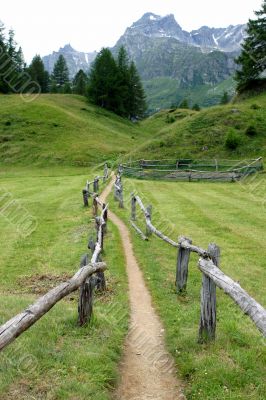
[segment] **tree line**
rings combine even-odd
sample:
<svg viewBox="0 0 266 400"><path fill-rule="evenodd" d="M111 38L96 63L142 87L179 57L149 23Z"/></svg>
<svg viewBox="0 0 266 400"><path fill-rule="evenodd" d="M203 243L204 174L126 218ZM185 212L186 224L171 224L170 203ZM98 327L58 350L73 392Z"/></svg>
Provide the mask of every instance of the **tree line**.
<svg viewBox="0 0 266 400"><path fill-rule="evenodd" d="M134 62L129 60L126 50L122 47L119 51L116 59L108 48L103 48L97 56L88 74L80 69L73 79L70 79L69 72L65 58L61 54L54 66L51 76L46 70L40 55L36 55L28 67L25 63L22 50L14 40L14 31L10 30L6 37L4 25L0 24L0 93L18 93L21 87L25 91L35 92L39 91L43 93L72 93L87 96L90 101L99 106L107 109L127 118L140 118L144 116L146 108L145 95L140 77ZM235 77L238 92L242 92L251 88L261 87L265 89L266 75L266 0L264 0L261 9L254 14L258 17L248 22L247 29L247 36L242 45L242 52L236 60L238 67ZM228 94L225 92L221 101L224 105L228 100ZM26 85L30 78L35 85ZM182 105L183 109L188 106L185 99ZM198 110L198 105L194 104L193 109Z"/></svg>

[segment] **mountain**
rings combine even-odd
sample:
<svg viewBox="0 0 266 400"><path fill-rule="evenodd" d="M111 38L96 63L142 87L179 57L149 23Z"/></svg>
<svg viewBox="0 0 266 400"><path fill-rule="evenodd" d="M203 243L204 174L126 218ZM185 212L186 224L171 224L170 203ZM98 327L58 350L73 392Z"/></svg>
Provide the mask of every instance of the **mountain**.
<svg viewBox="0 0 266 400"><path fill-rule="evenodd" d="M199 29L188 32L182 29L180 25L176 21L174 15L170 14L163 17L152 13L147 13L130 27L126 29L125 33L121 38L125 37L139 35L151 38L170 38L178 40L179 42L198 47L204 52L208 51L217 50L228 52L240 51L241 43L245 36L246 25L237 25L235 26L231 25L226 28L211 28L204 26Z"/></svg>
<svg viewBox="0 0 266 400"><path fill-rule="evenodd" d="M149 12L144 14L140 19L127 28L116 44L111 50L116 56L121 45L125 47L131 59L135 61L136 65L143 80L150 112L169 107L173 104L177 104L186 96L191 104L196 102L203 106L207 106L219 103L223 90L227 90L230 94L234 94L234 84L232 77L236 68L234 60L240 50L245 34L246 25L231 25L226 28L212 28L205 26L190 32L185 31L177 22L173 14L161 16ZM88 71L97 54L96 52L90 53L79 52L75 50L69 44L43 58L46 69L51 73L54 65L60 54L65 57L72 77L81 69Z"/></svg>
<svg viewBox="0 0 266 400"><path fill-rule="evenodd" d="M236 68L234 60L240 50L242 42L245 36L245 25L230 26L226 28L211 28L204 26L197 30L187 32L177 23L173 14L162 17L152 13L147 13L126 30L112 50L116 54L121 46L125 47L129 55L135 62L144 82L150 112L154 112L160 108L166 108L173 104L178 104L184 97L188 97L191 103L199 102L201 106L206 106L219 103L222 94L218 88L224 81L227 90L233 93L234 85L231 78Z"/></svg>
<svg viewBox="0 0 266 400"><path fill-rule="evenodd" d="M51 54L43 57L43 61L46 69L49 73L52 73L54 65L61 54L65 57L69 69L70 77L73 78L77 72L82 68L85 72L89 70L91 64L94 60L98 52L94 52L88 53L80 52L72 48L71 44L68 44L61 48L56 52L55 51Z"/></svg>

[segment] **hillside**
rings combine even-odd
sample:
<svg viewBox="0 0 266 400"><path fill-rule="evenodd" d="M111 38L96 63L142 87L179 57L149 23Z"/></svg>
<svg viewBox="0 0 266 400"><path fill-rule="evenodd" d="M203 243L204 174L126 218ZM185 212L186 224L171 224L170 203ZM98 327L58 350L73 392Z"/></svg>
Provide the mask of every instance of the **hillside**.
<svg viewBox="0 0 266 400"><path fill-rule="evenodd" d="M131 157L136 158L184 157L207 158L211 157L224 158L252 158L258 156L266 156L266 135L265 131L266 109L266 93L225 106L218 106L206 109L199 112L178 109L162 110L138 124L134 124L102 109L89 104L83 97L71 95L43 95L31 103L24 103L19 96L0 96L0 162L4 165L21 165L50 166L54 165L79 166L94 165L105 160L116 161L120 155L124 159ZM236 149L229 149L224 145L228 132L233 129L239 143ZM255 136L250 136L245 133L248 126L254 126L256 131Z"/></svg>
<svg viewBox="0 0 266 400"><path fill-rule="evenodd" d="M69 95L42 95L32 102L27 103L22 100L20 96L13 95L11 96L0 96L0 162L6 164L38 165L42 166L50 164L69 165L93 165L104 160L116 160L118 156L127 153L148 138L149 134L145 134L134 124L102 109L89 104L86 99L79 96Z"/></svg>
<svg viewBox="0 0 266 400"><path fill-rule="evenodd" d="M205 158L215 157L220 158L251 158L259 156L266 156L266 134L265 130L266 112L266 93L261 95L223 106L217 106L197 112L186 110L175 109L162 111L150 117L141 123L144 130L152 130L155 134L155 138L142 146L135 153L135 158L147 158L178 157L182 158L186 157ZM234 149L226 148L225 143L229 131L233 132L233 136L237 138L238 146ZM245 132L250 125L255 128L255 135L249 135Z"/></svg>

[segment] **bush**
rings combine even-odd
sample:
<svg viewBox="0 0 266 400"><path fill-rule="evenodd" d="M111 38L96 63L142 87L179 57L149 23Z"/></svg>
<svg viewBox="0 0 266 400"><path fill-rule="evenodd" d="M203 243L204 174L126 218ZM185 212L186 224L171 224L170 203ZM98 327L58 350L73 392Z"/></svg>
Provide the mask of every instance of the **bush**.
<svg viewBox="0 0 266 400"><path fill-rule="evenodd" d="M226 149L227 148L231 150L234 150L240 145L241 141L241 137L234 129L230 129L227 134L225 142Z"/></svg>
<svg viewBox="0 0 266 400"><path fill-rule="evenodd" d="M246 135L251 136L252 136L252 137L257 135L257 131L255 127L252 125L251 125L247 127L246 132L245 130Z"/></svg>
<svg viewBox="0 0 266 400"><path fill-rule="evenodd" d="M258 104L254 103L255 104L252 104L250 108L254 110L256 110L260 109L260 106Z"/></svg>
<svg viewBox="0 0 266 400"><path fill-rule="evenodd" d="M171 115L167 114L166 121L168 123L174 123L175 121L175 117L173 116L169 116Z"/></svg>

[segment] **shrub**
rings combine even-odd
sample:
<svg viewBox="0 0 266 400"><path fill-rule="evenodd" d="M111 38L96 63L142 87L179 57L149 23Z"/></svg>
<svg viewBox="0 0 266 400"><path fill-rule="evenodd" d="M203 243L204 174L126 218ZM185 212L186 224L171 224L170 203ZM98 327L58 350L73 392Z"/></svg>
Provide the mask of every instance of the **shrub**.
<svg viewBox="0 0 266 400"><path fill-rule="evenodd" d="M258 104L254 103L255 104L252 104L250 108L254 110L260 109L260 106Z"/></svg>
<svg viewBox="0 0 266 400"><path fill-rule="evenodd" d="M169 116L171 115L167 114L166 121L168 123L174 123L175 121L175 117L173 116Z"/></svg>
<svg viewBox="0 0 266 400"><path fill-rule="evenodd" d="M234 150L240 145L241 141L241 137L234 129L230 129L227 134L225 142L226 149L227 148L231 150Z"/></svg>
<svg viewBox="0 0 266 400"><path fill-rule="evenodd" d="M257 131L255 127L252 125L251 125L247 127L246 132L245 130L246 135L251 136L255 136L257 135Z"/></svg>

